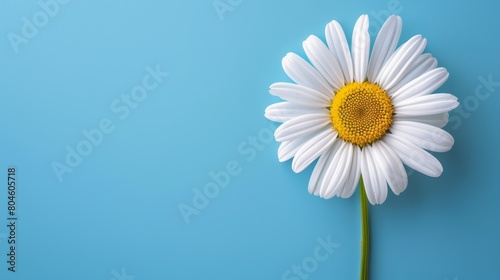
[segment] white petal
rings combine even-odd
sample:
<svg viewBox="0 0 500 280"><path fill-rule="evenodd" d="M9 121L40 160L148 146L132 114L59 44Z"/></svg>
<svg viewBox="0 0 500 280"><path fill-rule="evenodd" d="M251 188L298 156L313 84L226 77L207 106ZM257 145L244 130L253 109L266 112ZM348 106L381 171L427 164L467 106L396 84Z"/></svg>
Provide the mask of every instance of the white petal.
<svg viewBox="0 0 500 280"><path fill-rule="evenodd" d="M328 167L324 176L323 181L320 188L320 196L323 198L328 199L336 195L341 191L349 173L349 167L350 167L353 155L353 145L349 143L339 140L342 142L338 152L333 157Z"/></svg>
<svg viewBox="0 0 500 280"><path fill-rule="evenodd" d="M364 82L366 75L368 65L370 45L370 36L368 32L369 24L369 20L367 15L362 15L357 21L354 28L352 39L352 45L351 49L353 64L354 77L354 81L359 82Z"/></svg>
<svg viewBox="0 0 500 280"><path fill-rule="evenodd" d="M363 164L365 164L364 168L361 170L366 192L369 200L372 205L379 204L383 203L386 199L387 195L387 186L385 178L382 171L380 170L380 166L384 164L384 159L377 157L373 150L374 148L368 145L363 148L362 153L364 153L364 159Z"/></svg>
<svg viewBox="0 0 500 280"><path fill-rule="evenodd" d="M349 173L343 188L337 195L338 195L343 198L349 198L355 192L356 188L359 183L360 173L360 159L359 159L361 151L359 147L357 146L353 146L353 153L352 162L349 171L348 170Z"/></svg>
<svg viewBox="0 0 500 280"><path fill-rule="evenodd" d="M447 132L440 128L430 125L422 123L409 121L394 121L390 129L393 134L396 134L405 138L424 149L436 152L445 152L450 150L454 144L454 140L452 136Z"/></svg>
<svg viewBox="0 0 500 280"><path fill-rule="evenodd" d="M454 95L443 93L436 93L438 94L433 94L415 97L404 100L400 102L396 105L394 107L396 115L413 116L431 115L435 114L444 113L454 109L458 107L459 103Z"/></svg>
<svg viewBox="0 0 500 280"><path fill-rule="evenodd" d="M376 81L380 86L386 90L389 90L403 78L408 72L410 68L422 53L424 51L426 44L426 40L420 35L416 35L409 40L395 51L395 52L388 60L384 65L380 71L379 75L377 76Z"/></svg>
<svg viewBox="0 0 500 280"><path fill-rule="evenodd" d="M337 59L342 70L346 83L349 83L353 81L353 70L352 59L344 32L339 23L335 21L332 21L326 26L325 31L326 39L328 46L330 50L334 55Z"/></svg>
<svg viewBox="0 0 500 280"><path fill-rule="evenodd" d="M445 68L440 67L429 71L425 73L414 79L402 87L391 95L391 98L394 105L398 105L398 102L412 97L421 96L429 94L433 92L441 86L448 78L449 74Z"/></svg>
<svg viewBox="0 0 500 280"><path fill-rule="evenodd" d="M336 140L337 134L333 129L327 127L325 130L310 139L300 147L295 156L292 163L292 170L297 173L301 172L329 148L330 148L334 141Z"/></svg>
<svg viewBox="0 0 500 280"><path fill-rule="evenodd" d="M372 187L368 188L367 187L367 183L369 183L371 175L371 172L374 172L368 167L373 164L372 163L368 158L367 156L366 149L362 149L359 157L360 161L361 180L363 180L363 183L366 194L369 201L375 201L375 195L374 191Z"/></svg>
<svg viewBox="0 0 500 280"><path fill-rule="evenodd" d="M319 196L320 194L320 187L323 183L327 168L329 167L331 163L333 158L338 151L343 141L335 141L331 147L324 153L320 157L314 168L309 181L308 188L309 193Z"/></svg>
<svg viewBox="0 0 500 280"><path fill-rule="evenodd" d="M402 28L402 21L399 16L391 15L386 21L383 25L378 34L374 44L371 57L369 62L367 74L369 81L375 81L381 69L384 64L389 58L393 53L396 48L397 44L399 40Z"/></svg>
<svg viewBox="0 0 500 280"><path fill-rule="evenodd" d="M304 143L316 135L320 133L321 133L322 130L320 130L316 132L306 136L297 138L290 141L285 141L281 143L278 149L278 158L280 162L284 162L294 157L297 152Z"/></svg>
<svg viewBox="0 0 500 280"><path fill-rule="evenodd" d="M431 115L413 116L409 116L395 115L394 117L394 121L411 121L429 124L440 128L444 127L448 122L449 116L449 112L435 114Z"/></svg>
<svg viewBox="0 0 500 280"><path fill-rule="evenodd" d="M285 122L278 127L274 133L276 141L281 142L285 141L289 141L297 138L302 137L315 132L321 129L330 124L330 119L329 115L319 114L309 114L296 117Z"/></svg>
<svg viewBox="0 0 500 280"><path fill-rule="evenodd" d="M388 93L390 95L395 92L408 83L426 72L436 68L438 64L436 59L429 53L425 53L420 56L415 62L409 71L407 75L403 77L400 81L389 90Z"/></svg>
<svg viewBox="0 0 500 280"><path fill-rule="evenodd" d="M327 47L317 36L311 35L303 43L303 47L307 56L313 65L321 74L328 82L332 87L334 91L338 91L345 83L343 75L342 70L337 60Z"/></svg>
<svg viewBox="0 0 500 280"><path fill-rule="evenodd" d="M372 154L379 159L384 163L378 166L382 172L389 186L394 193L398 195L406 189L408 183L408 179L407 174L402 162L396 153L389 147L383 141L378 141L372 144Z"/></svg>
<svg viewBox="0 0 500 280"><path fill-rule="evenodd" d="M298 116L306 114L324 114L328 115L329 111L325 108L313 108L307 107L290 102L286 101L284 102L280 102L273 104L269 105L265 110L265 117L271 121L280 122L284 122Z"/></svg>
<svg viewBox="0 0 500 280"><path fill-rule="evenodd" d="M403 138L397 135L388 133L384 137L383 141L391 147L398 155L402 162L417 171L428 176L433 177L437 177L441 175L443 168L439 161L433 156L416 145L411 142L407 141Z"/></svg>
<svg viewBox="0 0 500 280"><path fill-rule="evenodd" d="M329 106L333 97L333 93L328 97L322 93L310 88L296 84L283 82L279 82L271 85L269 91L271 95L277 96L285 100L308 107L319 108L324 108Z"/></svg>
<svg viewBox="0 0 500 280"><path fill-rule="evenodd" d="M296 83L315 90L320 92L326 95L326 96L330 95L333 91L330 85L326 81L321 74L302 58L294 53L289 53L282 59L282 66L286 74Z"/></svg>

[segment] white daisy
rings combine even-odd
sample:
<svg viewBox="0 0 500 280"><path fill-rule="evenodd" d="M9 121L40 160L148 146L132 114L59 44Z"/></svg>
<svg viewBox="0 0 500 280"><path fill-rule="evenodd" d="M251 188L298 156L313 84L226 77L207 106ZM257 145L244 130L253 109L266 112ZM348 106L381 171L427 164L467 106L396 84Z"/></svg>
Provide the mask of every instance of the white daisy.
<svg viewBox="0 0 500 280"><path fill-rule="evenodd" d="M355 24L350 51L344 32L338 22L332 21L325 28L327 46L315 35L309 36L302 44L310 63L294 53L288 53L282 60L283 69L295 83L278 82L270 85L270 93L285 100L266 107L265 116L270 120L284 123L275 130L275 139L281 143L278 152L279 161L283 162L293 157L292 168L294 172L300 172L319 158L311 176L308 189L310 193L327 199L336 196L346 198L352 196L362 176L365 185L366 193L371 204L382 204L387 196L387 184L396 195L405 190L408 182L404 164L428 176L437 177L442 173L443 169L439 161L427 151L442 152L450 150L454 142L453 137L441 128L448 122L448 112L459 105L456 96L446 93L432 93L448 79L447 69L437 66L437 61L432 55L424 52L426 41L421 35L416 35L396 49L402 28L402 20L398 15L389 17L379 32L370 55L369 19L367 15L362 15Z"/></svg>

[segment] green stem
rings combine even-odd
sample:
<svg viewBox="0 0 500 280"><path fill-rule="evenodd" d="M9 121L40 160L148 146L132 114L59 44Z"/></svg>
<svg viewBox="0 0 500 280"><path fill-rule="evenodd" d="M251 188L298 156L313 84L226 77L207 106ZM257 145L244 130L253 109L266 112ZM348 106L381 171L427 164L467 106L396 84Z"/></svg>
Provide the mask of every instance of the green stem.
<svg viewBox="0 0 500 280"><path fill-rule="evenodd" d="M361 252L361 254L360 280L368 280L369 256L369 242L370 237L369 230L368 205L368 201L365 190L364 185L363 179L361 176L360 181L360 202L361 206L362 226Z"/></svg>

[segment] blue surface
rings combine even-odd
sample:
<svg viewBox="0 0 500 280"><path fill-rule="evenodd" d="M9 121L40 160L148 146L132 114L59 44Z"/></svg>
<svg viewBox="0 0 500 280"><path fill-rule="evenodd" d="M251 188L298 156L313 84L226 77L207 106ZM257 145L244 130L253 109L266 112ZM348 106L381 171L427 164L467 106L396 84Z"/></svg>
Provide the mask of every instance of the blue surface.
<svg viewBox="0 0 500 280"><path fill-rule="evenodd" d="M410 176L408 189L398 197L391 193L383 205L370 208L372 231L371 279L449 279L498 279L498 253L500 249L500 189L497 181L499 150L498 108L500 104L500 73L498 5L487 1L462 2L394 0L388 1L265 1L229 0L211 1L61 1L44 9L37 1L0 1L0 91L1 97L0 128L2 132L0 150L0 223L0 279L136 279L357 279L359 271L360 221L358 194L349 199L322 200L307 193L307 184L312 168L294 175L288 163L277 162L277 143L269 137L276 125L263 118L264 107L279 100L267 94L270 83L288 80L281 67L281 59L289 50L303 55L301 43L311 33L323 38L324 25L336 18L350 35L358 15L369 13L373 37L386 16L395 12L403 17L403 41L418 33L429 39L427 48L450 73L450 78L440 91L456 94L463 105L452 113L448 127L457 142L450 152L436 155L446 170L438 179L415 173ZM8 272L7 170L16 167L16 273ZM196 193L205 189L211 198L202 199ZM78 149L86 155L79 159L70 151ZM224 188L214 188L215 177ZM294 275L294 264L303 271ZM30 27L23 18L39 25ZM484 86L487 79L495 81L492 85ZM141 91L143 83L151 90ZM83 130L93 139L91 144ZM60 176L53 170L57 164Z"/></svg>

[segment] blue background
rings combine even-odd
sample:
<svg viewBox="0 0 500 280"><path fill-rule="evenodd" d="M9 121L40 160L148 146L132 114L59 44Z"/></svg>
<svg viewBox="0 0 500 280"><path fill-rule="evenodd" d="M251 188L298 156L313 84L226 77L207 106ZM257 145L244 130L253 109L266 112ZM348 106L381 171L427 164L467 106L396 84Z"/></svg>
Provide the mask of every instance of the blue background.
<svg viewBox="0 0 500 280"><path fill-rule="evenodd" d="M416 172L410 175L408 189L398 197L391 193L384 204L370 208L372 232L371 279L497 279L500 244L500 189L497 181L500 133L498 128L499 84L487 87L480 80L500 81L498 5L485 0L465 3L458 1L306 1L220 0L231 8L219 15L212 1L70 1L52 8L53 16L43 17L42 6L36 1L0 1L0 132L0 180L5 186L0 188L0 279L136 279L280 279L294 265L310 265L320 239L336 243L336 248L307 275L310 279L357 279L359 274L360 220L358 192L349 199L322 200L307 193L307 184L312 167L297 175L291 171L290 162L277 162L278 143L268 137L276 125L263 118L264 107L279 100L267 94L270 83L288 80L281 67L281 59L289 50L304 55L300 43L312 33L324 39L324 27L331 19L340 21L349 39L355 22L361 13L370 14L372 40L386 16L395 12L403 17L403 31L400 43L418 33L429 39L427 50L451 73L448 82L438 91L456 94L463 105L450 114L450 123L446 128L457 140L451 152L436 155L446 169L440 178L429 178ZM17 273L7 271L7 167L17 167ZM86 138L81 130L98 130L100 121L108 119L114 130L103 137L82 160L59 180L53 168L54 161L66 165L67 146L74 150ZM112 108L113 102L125 107L122 100L149 75L146 67L170 73L125 115ZM226 170L228 162L232 173L226 186L216 193L184 220L179 207L193 206L196 193L215 180L209 174ZM23 35L24 18L41 26L20 44L12 45L9 34Z"/></svg>

